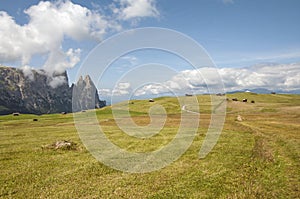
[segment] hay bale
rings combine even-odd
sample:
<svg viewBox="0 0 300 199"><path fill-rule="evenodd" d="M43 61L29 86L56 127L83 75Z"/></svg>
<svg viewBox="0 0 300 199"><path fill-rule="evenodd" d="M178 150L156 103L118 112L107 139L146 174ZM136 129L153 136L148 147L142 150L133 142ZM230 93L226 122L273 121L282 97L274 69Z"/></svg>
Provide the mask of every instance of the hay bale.
<svg viewBox="0 0 300 199"><path fill-rule="evenodd" d="M34 118L33 121L38 121L38 119L36 118Z"/></svg>
<svg viewBox="0 0 300 199"><path fill-rule="evenodd" d="M14 116L19 116L21 114L18 112L16 112L11 114Z"/></svg>

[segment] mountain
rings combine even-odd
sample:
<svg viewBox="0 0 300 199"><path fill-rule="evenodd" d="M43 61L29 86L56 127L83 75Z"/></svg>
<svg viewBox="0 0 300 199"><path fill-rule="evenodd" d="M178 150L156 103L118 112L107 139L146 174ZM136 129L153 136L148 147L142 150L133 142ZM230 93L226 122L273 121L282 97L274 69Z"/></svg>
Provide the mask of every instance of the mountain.
<svg viewBox="0 0 300 199"><path fill-rule="evenodd" d="M99 108L105 106L105 102L100 100L95 86L90 78L86 76L85 80L79 80L76 85L68 86L68 77L66 72L60 73L54 73L50 75L45 70L36 70L24 71L20 69L0 66L0 114L9 114L15 112L38 114L56 113L63 112L72 112L72 93L75 88L79 94L81 89L85 92L77 99L81 101L80 106L76 111L93 108ZM94 96L94 106L91 106L91 96Z"/></svg>
<svg viewBox="0 0 300 199"><path fill-rule="evenodd" d="M106 101L100 101L99 98L98 94L97 89L94 84L90 77L90 76L87 75L84 79L81 75L78 81L75 85L72 85L73 89L73 108L72 106L74 112L75 111L85 110L103 107L106 105Z"/></svg>
<svg viewBox="0 0 300 199"><path fill-rule="evenodd" d="M273 91L263 88L259 88L255 89L247 89L232 91L226 93L231 94L239 92L245 92L249 91L253 93L262 94L269 94Z"/></svg>
<svg viewBox="0 0 300 199"><path fill-rule="evenodd" d="M253 93L262 94L269 94L273 92L281 94L300 94L300 89L292 90L287 91L278 89L272 90L271 90L264 88L257 88L253 89L247 89L239 90L228 92L226 93L230 94L240 92L244 92L249 91Z"/></svg>

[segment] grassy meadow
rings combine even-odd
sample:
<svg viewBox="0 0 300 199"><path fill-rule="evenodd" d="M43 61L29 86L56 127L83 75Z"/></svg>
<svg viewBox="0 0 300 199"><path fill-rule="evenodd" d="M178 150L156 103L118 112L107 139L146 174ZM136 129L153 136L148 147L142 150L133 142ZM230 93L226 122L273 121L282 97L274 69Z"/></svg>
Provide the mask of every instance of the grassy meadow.
<svg viewBox="0 0 300 199"><path fill-rule="evenodd" d="M14 116L10 115L0 117L0 198L251 198L300 198L300 95L237 93L228 95L226 119L222 133L215 148L203 159L198 159L198 154L210 122L211 113L210 96L206 95L197 96L200 106L200 125L196 136L191 146L179 159L163 169L149 173L131 174L112 169L97 161L85 148L78 135L74 125L73 114L27 115ZM148 110L151 106L158 104L164 107L168 115L164 127L160 133L148 139L137 139L122 132L117 126L113 117L111 107L106 107L96 111L97 117L108 138L114 143L124 149L136 152L145 152L152 151L169 143L176 134L180 123L181 109L176 98L161 97L151 103L146 100L134 100L129 102L130 115L135 123L142 126L149 124ZM69 140L77 144L75 148L71 150L54 149L46 147L59 140ZM240 101L244 98L248 98L247 104ZM239 98L238 102L232 101L231 98ZM123 107L125 102L114 106ZM236 120L239 114L243 121Z"/></svg>

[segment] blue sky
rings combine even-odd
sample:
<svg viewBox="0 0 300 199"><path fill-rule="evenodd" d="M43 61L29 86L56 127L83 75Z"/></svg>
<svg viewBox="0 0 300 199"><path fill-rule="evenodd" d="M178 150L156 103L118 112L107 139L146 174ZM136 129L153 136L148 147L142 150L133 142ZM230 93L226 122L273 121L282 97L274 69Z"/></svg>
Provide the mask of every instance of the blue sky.
<svg viewBox="0 0 300 199"><path fill-rule="evenodd" d="M68 1L52 1L47 5L42 5L40 1L34 0L15 0L13 4L8 1L1 1L0 6L0 22L10 24L5 28L0 29L0 64L18 67L27 67L53 69L67 69L70 76L70 82L74 82L78 69L90 51L100 42L111 36L132 28L151 27L159 27L171 29L187 35L204 47L218 68L226 68L234 70L241 75L242 73L239 69L245 67L252 71L255 65L262 65L261 69L273 65L275 71L282 69L282 65L286 65L287 70L293 69L296 76L284 85L294 82L293 87L284 87L282 82L278 84L281 89L291 90L299 88L297 67L290 65L300 62L300 28L299 24L300 14L300 0L266 0L262 1L254 0L190 0L186 1L180 0L119 0L111 1L107 0L93 1L73 0L67 4ZM184 60L178 60L172 54L147 51L145 52L134 52L117 61L112 67L110 74L107 74L107 81L98 87L112 85L109 80L116 73L122 73L126 67L130 69L134 66L159 61L163 64L170 65L178 72L191 69ZM71 16L71 20L82 21L83 26L92 29L78 33L78 24L72 25L76 28L59 31L61 26L55 25L51 28L51 16L59 12L69 11L78 8L77 12L81 11L89 13L93 19L85 18L86 14ZM41 34L43 44L30 41L18 35L20 30L20 34L33 31L30 39L35 40ZM11 44L19 47L19 51L12 48L11 55L4 49ZM23 38L26 45L13 42L20 37L21 43ZM45 8L52 7L52 12L40 12ZM264 72L258 72L260 75L269 76ZM8 23L10 17L14 22ZM54 37L49 39L48 33ZM9 35L15 32L15 37ZM29 9L34 5L36 9ZM171 71L169 79L173 77ZM62 14L56 19L61 19ZM30 53L24 54L24 50ZM57 32L53 31L57 27Z"/></svg>
<svg viewBox="0 0 300 199"><path fill-rule="evenodd" d="M249 1L243 0L224 1L220 0L191 0L187 1L173 0L160 0L156 2L157 9L160 11L160 16L156 18L148 17L143 18L137 25L133 26L125 23L125 28L154 26L173 29L188 35L200 43L209 52L219 67L241 67L251 65L260 62L283 62L298 61L300 56L300 28L299 24L300 14L300 1L294 0L263 0L265 1L253 0ZM14 4L8 1L2 1L0 5L0 10L5 11L15 18L16 22L20 24L28 23L28 16L22 12L33 5L37 4L39 0L14 0ZM72 2L79 4L90 9L99 9L96 5L100 7L102 12L108 13L105 7L113 2L108 0L94 1L83 1L73 0ZM87 47L92 48L94 44Z"/></svg>

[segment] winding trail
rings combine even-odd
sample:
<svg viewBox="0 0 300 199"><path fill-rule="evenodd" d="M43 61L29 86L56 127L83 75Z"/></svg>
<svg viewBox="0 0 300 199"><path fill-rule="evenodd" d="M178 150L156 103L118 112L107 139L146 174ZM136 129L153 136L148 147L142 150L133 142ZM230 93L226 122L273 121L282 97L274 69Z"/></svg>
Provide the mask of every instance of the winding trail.
<svg viewBox="0 0 300 199"><path fill-rule="evenodd" d="M196 114L200 115L200 113L192 111L186 109L186 105L183 105L181 109L182 111L186 111L187 112Z"/></svg>
<svg viewBox="0 0 300 199"><path fill-rule="evenodd" d="M205 158L207 154L211 151L216 144L222 131L225 120L226 114L226 100L222 100L217 104L215 105L212 111L211 116L211 121L204 140L202 144L201 148L199 152L199 157L200 159ZM181 109L183 111L184 111L195 114L200 115L200 113L192 111L186 109L186 105L183 105Z"/></svg>

